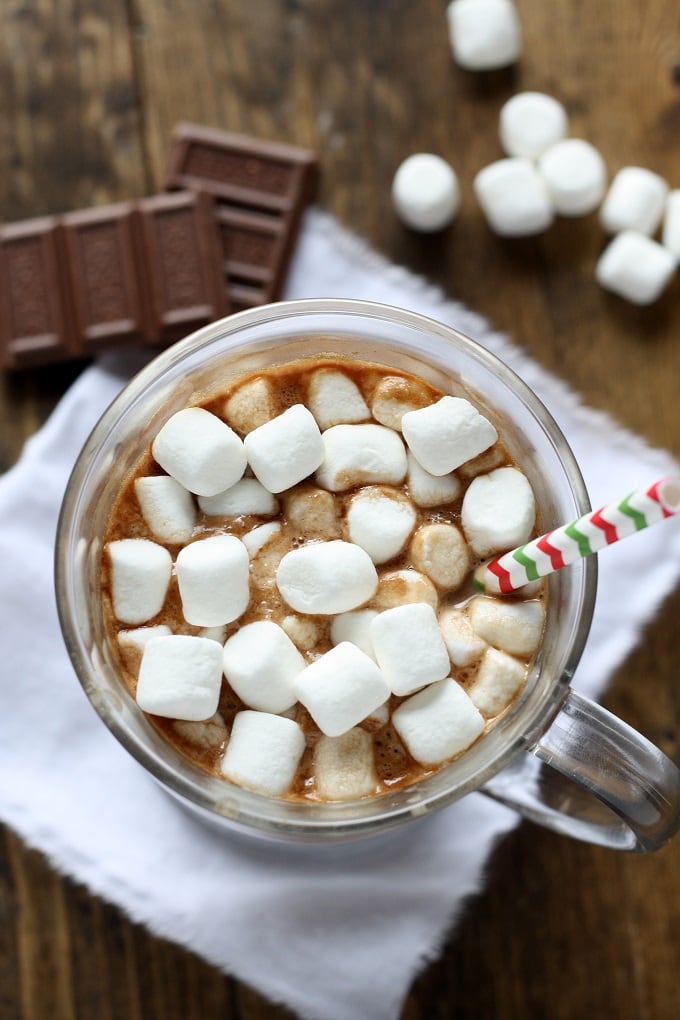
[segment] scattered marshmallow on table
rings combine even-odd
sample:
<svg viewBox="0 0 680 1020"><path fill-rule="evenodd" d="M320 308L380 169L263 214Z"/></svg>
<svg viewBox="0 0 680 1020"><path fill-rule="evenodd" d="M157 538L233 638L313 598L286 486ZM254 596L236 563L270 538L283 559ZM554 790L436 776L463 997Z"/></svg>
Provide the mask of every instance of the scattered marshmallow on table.
<svg viewBox="0 0 680 1020"><path fill-rule="evenodd" d="M430 578L437 586L450 590L455 590L463 583L470 569L470 558L467 544L463 535L455 525L444 523L434 523L421 526L415 534L410 547L412 560L415 567Z"/></svg>
<svg viewBox="0 0 680 1020"><path fill-rule="evenodd" d="M340 423L357 423L369 420L372 415L356 383L343 372L333 369L319 369L310 377L308 392L308 405L321 430Z"/></svg>
<svg viewBox="0 0 680 1020"><path fill-rule="evenodd" d="M303 404L296 404L251 432L244 438L244 445L249 465L263 486L272 493L279 493L293 486L315 471L323 460L324 448L319 428L311 412Z"/></svg>
<svg viewBox="0 0 680 1020"><path fill-rule="evenodd" d="M369 600L378 587L378 576L372 561L366 552L357 545L339 540L327 542L315 542L290 551L282 557L276 576L276 583L283 598L292 609L302 613L329 615L345 612L357 608Z"/></svg>
<svg viewBox="0 0 680 1020"><path fill-rule="evenodd" d="M223 654L223 668L226 679L235 692L248 707L271 713L280 713L292 707L297 699L293 684L294 679L305 667L305 660L283 629L277 624L268 620L260 620L243 626L225 642Z"/></svg>
<svg viewBox="0 0 680 1020"><path fill-rule="evenodd" d="M475 679L468 689L468 696L481 713L489 717L495 717L508 706L525 682L526 670L522 663L505 652L494 648L488 648L485 652Z"/></svg>
<svg viewBox="0 0 680 1020"><path fill-rule="evenodd" d="M271 492L267 489L256 478L244 477L223 492L207 497L198 497L198 504L202 511L209 516L239 516L246 515L269 516L275 515L278 511L278 502Z"/></svg>
<svg viewBox="0 0 680 1020"><path fill-rule="evenodd" d="M401 424L404 413L408 411L416 410L431 403L427 389L415 379L408 379L397 376L388 376L378 382L373 392L371 404L371 413L377 422L397 431L401 431Z"/></svg>
<svg viewBox="0 0 680 1020"><path fill-rule="evenodd" d="M357 485L374 483L399 484L405 479L407 468L406 450L400 436L391 429L381 425L368 424L346 425L331 426L322 436L324 452L323 460L315 476L318 485L333 492L345 491Z"/></svg>
<svg viewBox="0 0 680 1020"><path fill-rule="evenodd" d="M346 511L346 518L348 534L351 541L365 550L375 564L382 564L397 556L404 548L416 524L416 512L410 500L401 492L378 486L372 486L361 489L350 498Z"/></svg>
<svg viewBox="0 0 680 1020"><path fill-rule="evenodd" d="M307 666L294 680L294 686L298 699L304 706L325 735L333 737L345 733L381 706L390 697L390 685L376 662L350 642L342 642Z"/></svg>
<svg viewBox="0 0 680 1020"><path fill-rule="evenodd" d="M418 462L412 452L408 449L407 454L408 467L407 474L407 483L410 496L416 505L423 508L432 508L451 502L457 498L461 490L461 482L454 473L436 476L425 470Z"/></svg>
<svg viewBox="0 0 680 1020"><path fill-rule="evenodd" d="M172 635L152 638L144 647L136 693L136 700L142 710L160 716L198 722L210 718L217 711L222 679L222 648L217 642L208 639L183 635Z"/></svg>
<svg viewBox="0 0 680 1020"><path fill-rule="evenodd" d="M508 157L488 165L478 172L472 181L474 190L490 229L498 235L506 237L523 237L538 234L548 229L554 221L554 207L545 181L533 163L524 157Z"/></svg>
<svg viewBox="0 0 680 1020"><path fill-rule="evenodd" d="M407 695L426 685L442 679L447 676L450 670L449 656L438 626L436 615L431 606L421 603L415 603L392 608L381 613L371 622L370 633L376 659L393 693L400 695Z"/></svg>
<svg viewBox="0 0 680 1020"><path fill-rule="evenodd" d="M406 604L423 603L437 609L439 601L437 590L430 579L418 571L411 568L407 568L381 573L377 592L372 600L371 606L381 611Z"/></svg>
<svg viewBox="0 0 680 1020"><path fill-rule="evenodd" d="M509 603L501 600L477 595L469 604L469 619L474 632L490 645L507 652L518 655L529 655L537 650L542 635L545 613L542 602L534 601Z"/></svg>
<svg viewBox="0 0 680 1020"><path fill-rule="evenodd" d="M273 521L258 526L245 533L241 539L248 552L250 558L253 559L270 541L281 533L282 527L280 521Z"/></svg>
<svg viewBox="0 0 680 1020"><path fill-rule="evenodd" d="M569 217L587 215L598 207L605 193L607 180L607 171L605 163L598 150L587 141L576 138L569 138L558 142L541 155L538 161L538 169L547 186L556 212L560 215Z"/></svg>
<svg viewBox="0 0 680 1020"><path fill-rule="evenodd" d="M231 486L242 476L246 466L246 455L242 441L228 425L215 415L200 407L189 407L175 413L162 427L152 443L152 454L158 464L190 492L203 496L211 496Z"/></svg>
<svg viewBox="0 0 680 1020"><path fill-rule="evenodd" d="M402 425L404 437L411 452L422 467L431 474L437 476L447 475L466 461L471 459L494 444L498 438L496 430L490 421L480 414L466 398L444 396L437 402L419 410L409 412L403 416Z"/></svg>
<svg viewBox="0 0 680 1020"><path fill-rule="evenodd" d="M460 685L450 677L432 684L403 702L393 713L392 720L395 729L413 758L425 765L435 765L452 758L468 748L485 730L484 718Z"/></svg>
<svg viewBox="0 0 680 1020"><path fill-rule="evenodd" d="M337 645L345 641L352 643L371 658L375 658L370 632L370 627L373 620L378 614L376 610L370 609L356 610L336 615L331 624L330 635L333 645Z"/></svg>
<svg viewBox="0 0 680 1020"><path fill-rule="evenodd" d="M535 519L535 500L530 484L522 472L513 467L504 467L476 477L470 484L463 499L461 514L461 523L468 542L475 553L481 557L502 551L508 551L527 541L531 534Z"/></svg>
<svg viewBox="0 0 680 1020"><path fill-rule="evenodd" d="M666 200L663 223L662 236L662 244L674 254L677 260L680 260L680 189L675 189L669 193Z"/></svg>
<svg viewBox="0 0 680 1020"><path fill-rule="evenodd" d="M352 728L342 735L335 737L321 736L314 749L314 772L316 792L324 799L333 800L347 800L369 795L375 791L377 783L374 761L373 741L370 735L362 729Z"/></svg>
<svg viewBox="0 0 680 1020"><path fill-rule="evenodd" d="M305 748L305 739L301 727L293 720L270 713L247 710L237 713L234 719L228 744L221 766L222 775L236 784L252 791L272 796L281 796L290 790Z"/></svg>
<svg viewBox="0 0 680 1020"><path fill-rule="evenodd" d="M674 275L677 265L677 259L673 252L646 235L632 230L625 230L612 239L599 258L595 272L597 281L602 287L635 304L642 306L650 304L659 298Z"/></svg>
<svg viewBox="0 0 680 1020"><path fill-rule="evenodd" d="M522 47L521 26L515 6L510 0L454 0L447 7L448 30L454 60L463 68L476 71L492 70L508 66L518 60Z"/></svg>
<svg viewBox="0 0 680 1020"><path fill-rule="evenodd" d="M245 545L233 535L214 535L207 538L198 540L184 547L177 556L175 567L184 617L192 625L211 627L229 623L241 616L247 607L249 599L249 556Z"/></svg>
<svg viewBox="0 0 680 1020"><path fill-rule="evenodd" d="M552 96L534 91L525 91L512 96L501 108L499 122L499 133L501 144L507 155L525 157L531 159L538 157L549 148L566 137L568 130L568 118L564 106Z"/></svg>
<svg viewBox="0 0 680 1020"><path fill-rule="evenodd" d="M172 559L166 548L147 539L129 538L108 543L107 548L110 564L112 602L115 617L123 623L138 624L145 622L158 614L163 607L172 571Z"/></svg>
<svg viewBox="0 0 680 1020"><path fill-rule="evenodd" d="M447 607L441 611L437 620L452 663L461 668L466 667L479 660L487 647L487 643L474 631L466 614L456 607Z"/></svg>
<svg viewBox="0 0 680 1020"><path fill-rule="evenodd" d="M613 179L600 210L600 223L607 233L615 234L627 230L631 230L650 235L654 234L661 220L669 188L667 182L659 175L645 168L634 166L628 166L621 169Z"/></svg>
<svg viewBox="0 0 680 1020"><path fill-rule="evenodd" d="M455 171L442 157L429 153L416 153L405 159L395 173L392 185L392 199L400 219L412 229L424 232L435 232L448 226L456 216L460 206L460 189Z"/></svg>
<svg viewBox="0 0 680 1020"><path fill-rule="evenodd" d="M168 475L138 477L134 483L135 492L144 519L152 533L159 541L173 544L187 542L192 535L196 520L196 508L191 493L175 479Z"/></svg>

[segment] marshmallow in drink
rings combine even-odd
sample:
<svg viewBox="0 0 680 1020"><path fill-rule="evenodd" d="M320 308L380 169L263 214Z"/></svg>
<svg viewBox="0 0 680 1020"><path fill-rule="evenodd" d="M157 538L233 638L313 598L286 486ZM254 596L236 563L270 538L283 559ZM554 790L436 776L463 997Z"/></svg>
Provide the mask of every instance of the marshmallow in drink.
<svg viewBox="0 0 680 1020"><path fill-rule="evenodd" d="M420 572L410 568L381 572L378 589L372 601L372 606L380 611L407 604L422 603L430 606L436 611L439 601L437 591L430 579Z"/></svg>
<svg viewBox="0 0 680 1020"><path fill-rule="evenodd" d="M400 432L403 414L409 411L416 410L430 403L430 399L427 389L417 380L404 378L396 376L388 376L378 382L373 392L371 406L371 412L374 419L381 424Z"/></svg>
<svg viewBox="0 0 680 1020"><path fill-rule="evenodd" d="M278 512L278 500L255 478L243 477L232 486L224 491L213 496L198 498L198 503L202 511L209 516L232 516L236 517L244 515L273 516Z"/></svg>
<svg viewBox="0 0 680 1020"><path fill-rule="evenodd" d="M535 519L535 502L533 492L527 478L517 468L503 467L477 477L470 483L463 500L461 515L461 523L468 542L474 552L483 557L497 552L510 550L526 542L530 537Z"/></svg>
<svg viewBox="0 0 680 1020"><path fill-rule="evenodd" d="M305 660L282 628L270 620L259 620L241 627L225 643L223 653L223 668L226 679L235 692L248 707L266 712L279 713L292 707L297 699L293 684L295 678L305 666Z"/></svg>
<svg viewBox="0 0 680 1020"><path fill-rule="evenodd" d="M333 495L325 489L310 485L295 488L284 497L285 516L291 529L298 534L307 538L341 538L341 529L337 503Z"/></svg>
<svg viewBox="0 0 680 1020"><path fill-rule="evenodd" d="M378 576L372 561L366 552L358 546L341 540L335 540L328 542L317 542L291 550L282 557L276 575L276 583L282 597L291 608L302 613L330 615L356 609L371 598L378 586Z"/></svg>
<svg viewBox="0 0 680 1020"><path fill-rule="evenodd" d="M401 437L391 429L381 425L369 424L346 425L342 424L330 428L323 433L324 457L315 477L318 485L332 492L342 492L361 484L383 483L388 484L400 484L405 478L407 467L406 452Z"/></svg>
<svg viewBox="0 0 680 1020"><path fill-rule="evenodd" d="M334 646L346 641L355 645L366 654L375 659L370 630L371 623L378 614L376 610L369 609L351 611L336 615L331 622L330 636Z"/></svg>
<svg viewBox="0 0 680 1020"><path fill-rule="evenodd" d="M474 190L490 229L501 237L520 237L536 235L548 229L554 221L554 209L546 183L533 163L524 157L508 157L488 165L478 172L473 181Z"/></svg>
<svg viewBox="0 0 680 1020"><path fill-rule="evenodd" d="M673 253L678 261L680 261L680 189L675 189L668 194L666 201L663 222L662 235L661 239L663 245Z"/></svg>
<svg viewBox="0 0 680 1020"><path fill-rule="evenodd" d="M490 421L480 414L467 399L446 395L435 403L404 415L402 421L403 434L409 449L421 466L432 475L439 476L447 475L462 464L478 455L495 443L498 437L496 430Z"/></svg>
<svg viewBox="0 0 680 1020"><path fill-rule="evenodd" d="M461 483L455 474L451 473L440 476L433 475L421 466L409 449L407 455L408 464L407 477L407 483L410 497L417 506L424 508L430 508L444 505L456 499L460 493Z"/></svg>
<svg viewBox="0 0 680 1020"><path fill-rule="evenodd" d="M314 748L314 765L315 787L318 794L326 800L345 800L354 799L372 794L376 788L377 778L375 773L373 743L371 735L362 729L356 727L337 737L321 736Z"/></svg>
<svg viewBox="0 0 680 1020"><path fill-rule="evenodd" d="M175 479L168 475L138 477L133 484L143 517L153 535L161 542L173 544L187 542L191 537L196 520L196 509L191 493Z"/></svg>
<svg viewBox="0 0 680 1020"><path fill-rule="evenodd" d="M308 617L291 614L281 620L281 627L293 643L299 648L308 651L315 647L321 636L321 631L316 622Z"/></svg>
<svg viewBox="0 0 680 1020"><path fill-rule="evenodd" d="M245 545L233 535L214 535L189 544L182 549L177 557L175 566L184 617L190 624L206 627L219 626L233 621L243 614L249 602L249 556Z"/></svg>
<svg viewBox="0 0 680 1020"><path fill-rule="evenodd" d="M490 647L485 652L476 676L468 691L469 698L481 713L489 717L496 716L510 704L525 682L526 670L522 663L504 651Z"/></svg>
<svg viewBox="0 0 680 1020"><path fill-rule="evenodd" d="M499 122L499 133L501 144L507 155L535 159L554 144L566 138L568 130L568 120L565 108L558 100L548 94L532 91L525 91L512 96L501 108Z"/></svg>
<svg viewBox="0 0 680 1020"><path fill-rule="evenodd" d="M308 393L308 405L321 430L342 423L356 423L369 420L372 415L356 383L343 372L331 369L319 369L310 377Z"/></svg>
<svg viewBox="0 0 680 1020"><path fill-rule="evenodd" d="M241 539L248 552L249 557L253 559L269 542L280 534L282 529L281 523L277 521L273 521L258 526L245 533Z"/></svg>
<svg viewBox="0 0 680 1020"><path fill-rule="evenodd" d="M456 607L448 607L441 611L438 618L438 624L452 663L456 666L466 667L479 660L487 647L487 643L474 631L466 614Z"/></svg>
<svg viewBox="0 0 680 1020"><path fill-rule="evenodd" d="M512 0L452 0L447 9L449 38L454 60L463 68L475 71L492 70L508 66L518 60L522 47L521 27L517 12Z"/></svg>
<svg viewBox="0 0 680 1020"><path fill-rule="evenodd" d="M155 637L167 636L172 633L170 626L162 625L149 626L119 631L117 637L120 650L130 671L137 676L144 649L148 641Z"/></svg>
<svg viewBox="0 0 680 1020"><path fill-rule="evenodd" d="M320 466L324 453L324 449L319 428L311 412L302 404L296 404L248 434L244 441L248 462L256 477L266 489L275 494L291 487L313 473Z"/></svg>
<svg viewBox="0 0 680 1020"><path fill-rule="evenodd" d="M453 758L468 748L483 733L485 726L483 717L460 685L452 678L446 678L427 687L401 703L392 716L392 724L413 758L425 765L435 765Z"/></svg>
<svg viewBox="0 0 680 1020"><path fill-rule="evenodd" d="M624 230L610 241L597 262L595 273L597 281L601 286L634 304L642 306L650 304L659 298L669 283L675 272L677 264L676 256L667 248L644 234L631 230Z"/></svg>
<svg viewBox="0 0 680 1020"><path fill-rule="evenodd" d="M204 496L214 495L232 485L242 476L246 466L246 456L242 441L228 425L215 415L200 407L190 407L176 412L163 426L152 443L152 454L158 464L190 492Z"/></svg>
<svg viewBox="0 0 680 1020"><path fill-rule="evenodd" d="M560 215L569 217L586 215L592 212L600 205L606 189L607 171L603 158L596 148L586 141L578 138L569 138L558 142L542 154L538 161L538 168L547 186L556 212Z"/></svg>
<svg viewBox="0 0 680 1020"><path fill-rule="evenodd" d="M396 607L380 613L371 623L370 634L376 659L393 693L399 695L407 695L424 686L440 680L448 675L450 670L449 656L438 626L436 615L432 607L423 603L415 603Z"/></svg>
<svg viewBox="0 0 680 1020"><path fill-rule="evenodd" d="M444 159L432 153L416 153L406 158L399 166L394 176L392 186L392 199L396 210L403 223L415 230L423 232L435 232L448 226L456 216L460 206L460 190L456 173Z"/></svg>
<svg viewBox="0 0 680 1020"><path fill-rule="evenodd" d="M390 686L376 662L350 642L342 642L321 656L305 668L294 680L294 686L298 699L308 711L323 733L332 737L339 736L358 724L386 701L390 695Z"/></svg>
<svg viewBox="0 0 680 1020"><path fill-rule="evenodd" d="M457 589L462 584L470 569L470 559L467 544L463 535L455 525L444 523L423 524L417 531L411 543L411 555L414 566L433 581L439 587L450 591Z"/></svg>
<svg viewBox="0 0 680 1020"><path fill-rule="evenodd" d="M172 635L152 638L145 645L141 663L135 699L143 711L160 716L190 721L199 721L209 719L217 711L222 679L222 648L217 642L205 638L182 635Z"/></svg>
<svg viewBox="0 0 680 1020"><path fill-rule="evenodd" d="M228 423L231 427L242 435L246 435L275 416L275 404L270 381L263 377L255 377L239 386L225 402L223 412Z"/></svg>
<svg viewBox="0 0 680 1020"><path fill-rule="evenodd" d="M130 624L144 623L159 613L163 607L172 571L172 558L165 547L146 539L130 538L108 542L107 549L110 561L111 581L111 591L114 614L119 621Z"/></svg>
<svg viewBox="0 0 680 1020"><path fill-rule="evenodd" d="M296 721L271 713L248 710L236 713L226 751L221 766L222 775L236 784L252 791L271 796L281 796L290 790L305 748L305 739L302 729Z"/></svg>
<svg viewBox="0 0 680 1020"><path fill-rule="evenodd" d="M469 619L474 632L487 643L511 654L527 656L536 651L540 642L544 623L545 613L542 603L537 601L516 602L512 603L497 599L478 595L469 603Z"/></svg>
<svg viewBox="0 0 680 1020"><path fill-rule="evenodd" d="M649 235L654 234L661 221L669 187L666 181L659 175L645 168L634 166L628 166L621 169L613 179L600 210L600 222L605 231L615 235L625 230L630 230Z"/></svg>
<svg viewBox="0 0 680 1020"><path fill-rule="evenodd" d="M397 556L404 548L416 524L416 512L410 500L403 494L397 490L376 486L362 488L350 498L346 511L346 517L348 534L351 541L365 550L375 564L382 564Z"/></svg>

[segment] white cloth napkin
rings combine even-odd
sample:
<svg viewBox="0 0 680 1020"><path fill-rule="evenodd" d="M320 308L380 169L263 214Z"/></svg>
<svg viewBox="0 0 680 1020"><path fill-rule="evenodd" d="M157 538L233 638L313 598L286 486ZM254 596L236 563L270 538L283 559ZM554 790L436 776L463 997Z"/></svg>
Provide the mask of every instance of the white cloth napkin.
<svg viewBox="0 0 680 1020"><path fill-rule="evenodd" d="M62 871L88 886L157 933L182 944L305 1017L317 1020L388 1020L397 1016L414 977L438 952L467 896L481 886L484 865L495 842L517 822L514 814L478 793L375 844L355 844L328 855L252 845L210 832L177 807L126 754L91 710L73 673L62 644L53 600L52 559L57 512L70 469L90 428L124 381L114 363L88 368L67 393L44 428L27 443L20 461L0 482L0 648L3 656L0 690L0 816ZM594 505L604 503L678 469L668 454L651 448L601 414L581 406L577 397L478 317L414 276L378 257L324 214L314 210L307 216L288 282L286 297L333 296L362 297L405 306L457 326L499 354L535 389L557 419L580 461ZM594 626L575 684L582 691L597 696L680 575L680 529L665 522L601 555L600 587Z"/></svg>

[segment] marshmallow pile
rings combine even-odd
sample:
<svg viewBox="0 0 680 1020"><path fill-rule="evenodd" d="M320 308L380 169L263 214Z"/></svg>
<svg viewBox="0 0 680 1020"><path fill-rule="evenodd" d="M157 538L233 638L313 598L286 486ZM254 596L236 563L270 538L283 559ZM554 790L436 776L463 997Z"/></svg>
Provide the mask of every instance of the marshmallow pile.
<svg viewBox="0 0 680 1020"><path fill-rule="evenodd" d="M227 396L173 414L150 445L155 474L147 457L132 486L138 517L125 536L106 543L106 569L115 637L139 707L157 717L175 721L183 741L212 749L217 775L267 796L294 795L303 760L311 759L312 796L330 801L380 793L373 734L388 730L420 770L436 768L465 751L518 695L543 632L544 608L534 593L509 600L473 594L468 579L479 560L524 543L533 535L536 509L529 481L509 460L493 424L465 395L442 395L413 377L365 364L363 373L349 373L344 362L327 359L315 365L301 361L293 387L273 369L234 385ZM114 510L113 529L118 537L122 528ZM130 521L129 501L120 517ZM291 391L304 397L291 403Z"/></svg>

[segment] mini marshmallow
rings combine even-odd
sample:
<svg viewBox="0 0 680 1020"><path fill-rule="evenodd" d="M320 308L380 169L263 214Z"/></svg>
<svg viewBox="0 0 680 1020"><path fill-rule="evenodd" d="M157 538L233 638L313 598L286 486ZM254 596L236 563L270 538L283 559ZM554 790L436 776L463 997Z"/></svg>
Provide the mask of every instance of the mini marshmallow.
<svg viewBox="0 0 680 1020"><path fill-rule="evenodd" d="M282 529L280 522L276 521L257 526L243 535L241 540L246 548L249 556L252 560L269 542L280 534Z"/></svg>
<svg viewBox="0 0 680 1020"><path fill-rule="evenodd" d="M495 443L498 437L495 427L465 398L445 396L434 404L405 414L402 420L403 434L410 450L423 469L436 476L447 475L466 461L476 456Z"/></svg>
<svg viewBox="0 0 680 1020"><path fill-rule="evenodd" d="M425 387L416 380L397 376L389 376L380 380L376 386L372 397L371 412L376 421L396 431L401 431L401 422L404 413L426 406L430 403L431 399Z"/></svg>
<svg viewBox="0 0 680 1020"><path fill-rule="evenodd" d="M539 156L553 145L566 137L568 130L568 119L565 107L557 100L548 94L532 91L525 91L512 96L501 108L499 122L499 135L502 147L508 156L517 156L532 159Z"/></svg>
<svg viewBox="0 0 680 1020"><path fill-rule="evenodd" d="M135 492L144 519L152 533L159 541L173 544L187 542L191 537L196 519L196 508L192 497L188 490L172 477L160 475L137 478L134 483Z"/></svg>
<svg viewBox="0 0 680 1020"><path fill-rule="evenodd" d="M436 476L425 470L409 450L407 454L408 463L407 482L409 493L414 503L419 507L428 508L440 506L452 502L459 496L461 489L461 484L456 475L452 473Z"/></svg>
<svg viewBox="0 0 680 1020"><path fill-rule="evenodd" d="M370 599L377 589L378 577L374 565L367 553L357 545L339 540L319 542L291 550L282 557L276 576L276 583L283 598L292 609L303 613L329 615L348 611L357 608Z"/></svg>
<svg viewBox="0 0 680 1020"><path fill-rule="evenodd" d="M112 601L114 614L120 622L132 624L143 623L157 615L163 607L172 571L172 560L168 551L162 546L149 540L132 538L119 540L108 543L107 547L110 563Z"/></svg>
<svg viewBox="0 0 680 1020"><path fill-rule="evenodd" d="M218 711L210 718L204 721L192 721L176 720L172 723L172 727L183 740L207 751L215 751L225 746L228 739L228 729L221 715Z"/></svg>
<svg viewBox="0 0 680 1020"><path fill-rule="evenodd" d="M659 298L669 283L675 272L677 264L675 255L667 248L643 234L630 230L625 230L616 236L604 250L597 263L595 273L597 281L601 286L634 304L641 306L650 304Z"/></svg>
<svg viewBox="0 0 680 1020"><path fill-rule="evenodd" d="M389 723L390 715L389 702L385 702L384 704L376 709L362 721L360 725L362 729L369 733L376 733Z"/></svg>
<svg viewBox="0 0 680 1020"><path fill-rule="evenodd" d="M369 734L361 729L353 728L338 737L321 736L315 747L314 754L314 770L316 793L325 800L349 800L369 795L375 792L377 783L374 762L373 742Z"/></svg>
<svg viewBox="0 0 680 1020"><path fill-rule="evenodd" d="M456 173L450 165L440 156L429 153L416 153L405 159L398 168L392 181L392 199L397 213L404 224L415 230L428 233L441 230L450 224L457 214L460 206L460 190Z"/></svg>
<svg viewBox="0 0 680 1020"><path fill-rule="evenodd" d="M340 538L341 530L336 500L331 493L323 489L309 485L296 488L284 497L285 516L288 524L295 533L308 538L322 537L326 539Z"/></svg>
<svg viewBox="0 0 680 1020"><path fill-rule="evenodd" d="M217 711L222 679L222 649L216 642L208 639L183 635L171 635L150 639L144 647L136 693L136 701L142 710L155 715L189 721L199 721L209 719Z"/></svg>
<svg viewBox="0 0 680 1020"><path fill-rule="evenodd" d="M468 690L469 697L476 707L487 717L495 717L508 706L524 684L526 676L526 670L523 664L505 652L494 648L488 648L483 657L476 678Z"/></svg>
<svg viewBox="0 0 680 1020"><path fill-rule="evenodd" d="M524 543L529 539L535 520L535 499L530 485L524 474L515 468L503 467L477 477L470 483L463 500L461 515L461 523L468 542L474 552L480 556L487 556L493 553L510 550Z"/></svg>
<svg viewBox="0 0 680 1020"><path fill-rule="evenodd" d="M319 626L311 619L295 615L288 615L281 622L281 627L293 643L299 648L308 651L314 648L321 638L321 632Z"/></svg>
<svg viewBox="0 0 680 1020"><path fill-rule="evenodd" d="M324 734L333 737L341 735L355 726L385 702L390 694L389 684L376 663L356 646L348 642L342 642L307 666L294 680L294 686L297 696Z"/></svg>
<svg viewBox="0 0 680 1020"><path fill-rule="evenodd" d="M438 624L452 663L459 667L464 668L479 660L487 648L486 642L474 631L466 614L457 608L452 607L442 610L438 618Z"/></svg>
<svg viewBox="0 0 680 1020"><path fill-rule="evenodd" d="M536 235L548 229L554 221L554 209L547 185L532 162L524 157L510 157L496 161L480 170L472 181L474 190L490 229L501 237L520 237Z"/></svg>
<svg viewBox="0 0 680 1020"><path fill-rule="evenodd" d="M453 525L444 523L424 525L418 529L411 544L411 556L413 564L417 569L426 575L438 586L450 590L455 590L463 583L470 569L470 558L466 541L459 529Z"/></svg>
<svg viewBox="0 0 680 1020"><path fill-rule="evenodd" d="M168 636L172 633L171 628L166 625L157 625L119 631L117 637L118 643L126 665L135 676L138 672L144 649L148 641L155 637Z"/></svg>
<svg viewBox="0 0 680 1020"><path fill-rule="evenodd" d="M614 234L627 230L631 230L648 235L654 234L662 218L665 203L669 190L667 182L657 174L645 168L634 166L629 166L621 169L614 178L600 210L600 221L603 228L609 233Z"/></svg>
<svg viewBox="0 0 680 1020"><path fill-rule="evenodd" d="M465 750L481 736L485 728L483 717L460 685L450 677L431 685L405 701L393 712L392 722L396 731L413 758L425 765L435 765L455 757Z"/></svg>
<svg viewBox="0 0 680 1020"><path fill-rule="evenodd" d="M514 4L509 0L454 0L447 7L448 30L454 60L463 68L475 71L492 70L508 66L520 57L522 45L521 26Z"/></svg>
<svg viewBox="0 0 680 1020"><path fill-rule="evenodd" d="M375 656L370 631L370 627L373 620L378 614L376 610L367 609L352 611L336 615L331 624L330 635L333 645L337 645L343 642L349 642L355 645L367 655L375 660Z"/></svg>
<svg viewBox="0 0 680 1020"><path fill-rule="evenodd" d="M246 515L269 516L275 515L279 509L277 500L256 478L245 477L237 481L234 485L222 492L210 497L198 497L199 508L208 516L239 516Z"/></svg>
<svg viewBox="0 0 680 1020"><path fill-rule="evenodd" d="M200 630L198 636L215 641L223 646L226 638L227 630L226 625L221 625L219 626L207 627Z"/></svg>
<svg viewBox="0 0 680 1020"><path fill-rule="evenodd" d="M662 244L672 252L675 256L676 260L680 261L680 189L675 189L669 193L666 202L663 222L662 237Z"/></svg>
<svg viewBox="0 0 680 1020"><path fill-rule="evenodd" d="M536 601L516 602L510 603L497 599L478 595L470 602L468 611L471 625L475 632L490 645L516 655L529 655L536 651L540 642L545 618L545 613L542 603Z"/></svg>
<svg viewBox="0 0 680 1020"><path fill-rule="evenodd" d="M448 675L450 670L449 656L438 626L435 613L431 606L420 603L401 606L381 612L371 623L370 632L376 659L393 693L399 695L407 695L426 685L442 679Z"/></svg>
<svg viewBox="0 0 680 1020"><path fill-rule="evenodd" d="M437 591L429 578L414 569L408 568L382 573L380 576L378 589L372 601L372 606L379 611L407 604L422 603L430 605L435 611L438 607L439 597Z"/></svg>
<svg viewBox="0 0 680 1020"><path fill-rule="evenodd" d="M356 423L369 420L371 416L369 409L358 387L353 380L342 372L334 369L319 369L310 377L308 395L308 405L320 429L326 429L331 426L342 423Z"/></svg>
<svg viewBox="0 0 680 1020"><path fill-rule="evenodd" d="M217 626L235 621L247 608L249 597L249 559L247 549L239 539L230 535L215 535L194 542L184 547L177 556L175 567L184 617L190 623L197 626Z"/></svg>
<svg viewBox="0 0 680 1020"><path fill-rule="evenodd" d="M368 424L364 425L337 425L323 432L324 457L316 476L317 484L333 492L341 492L358 485L375 483L398 484L404 480L407 468L406 452L401 438L392 430L381 425Z"/></svg>
<svg viewBox="0 0 680 1020"><path fill-rule="evenodd" d="M228 745L221 766L221 773L230 781L249 790L271 796L280 796L288 792L292 784L305 748L305 739L302 729L296 721L273 714L254 711L241 711L235 716Z"/></svg>
<svg viewBox="0 0 680 1020"><path fill-rule="evenodd" d="M223 666L224 674L231 687L248 707L266 712L279 713L291 708L297 700L293 685L294 679L305 666L305 660L282 628L270 620L261 620L243 626L225 642L223 654Z"/></svg>
<svg viewBox="0 0 680 1020"><path fill-rule="evenodd" d="M538 161L538 169L547 185L556 212L563 216L582 216L593 212L599 205L605 193L607 180L607 171L605 163L597 149L586 141L576 138L568 138L556 143L541 155Z"/></svg>
<svg viewBox="0 0 680 1020"><path fill-rule="evenodd" d="M230 426L242 435L248 434L274 417L276 412L270 380L263 377L257 377L244 383L224 402L224 415Z"/></svg>
<svg viewBox="0 0 680 1020"><path fill-rule="evenodd" d="M416 524L416 512L408 498L397 490L375 486L361 489L350 500L346 509L346 517L348 534L351 541L365 550L376 564L382 564L398 555L404 548Z"/></svg>
<svg viewBox="0 0 680 1020"><path fill-rule="evenodd" d="M303 404L296 404L268 422L254 430L245 437L244 444L249 464L258 480L272 493L280 493L301 481L316 470L323 460L324 447L318 426L311 412Z"/></svg>
<svg viewBox="0 0 680 1020"><path fill-rule="evenodd" d="M211 496L228 488L242 476L246 466L246 456L242 441L228 425L215 415L200 407L190 407L175 413L162 427L152 444L152 456L162 468L188 490L196 495Z"/></svg>
<svg viewBox="0 0 680 1020"><path fill-rule="evenodd" d="M496 445L462 465L457 472L461 478L468 481L482 474L488 473L495 468L504 465L507 461L507 456L501 447Z"/></svg>

